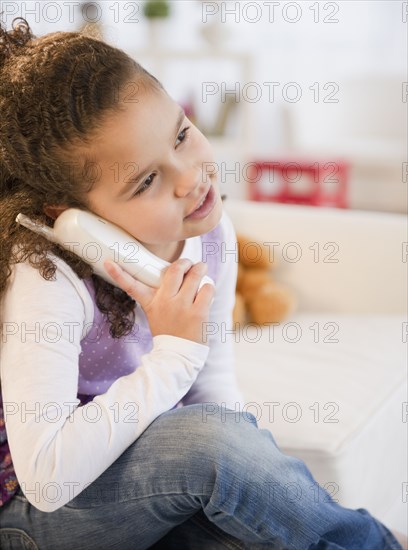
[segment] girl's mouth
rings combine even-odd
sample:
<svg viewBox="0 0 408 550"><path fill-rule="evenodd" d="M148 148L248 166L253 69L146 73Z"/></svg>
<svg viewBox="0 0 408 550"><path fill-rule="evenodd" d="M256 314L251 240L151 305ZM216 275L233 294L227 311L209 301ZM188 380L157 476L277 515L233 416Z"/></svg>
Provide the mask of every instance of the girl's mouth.
<svg viewBox="0 0 408 550"><path fill-rule="evenodd" d="M212 184L201 206L188 216L185 218L186 220L201 219L205 218L212 210L215 205L216 201L216 197Z"/></svg>

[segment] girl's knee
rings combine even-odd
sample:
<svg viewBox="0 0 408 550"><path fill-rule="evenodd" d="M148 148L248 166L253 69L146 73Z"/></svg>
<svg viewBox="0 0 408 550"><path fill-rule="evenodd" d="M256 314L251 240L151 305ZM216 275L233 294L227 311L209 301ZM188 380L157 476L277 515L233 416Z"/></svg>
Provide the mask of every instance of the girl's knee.
<svg viewBox="0 0 408 550"><path fill-rule="evenodd" d="M212 419L223 424L229 424L231 423L244 425L249 424L253 425L257 427L256 417L250 412L232 409L225 407L224 405L210 402L200 404L202 417L206 423L208 419Z"/></svg>
<svg viewBox="0 0 408 550"><path fill-rule="evenodd" d="M284 472L288 478L292 478L300 468L293 458L282 453L276 445L269 431L259 429L256 424L256 418L251 414L244 411L237 411L203 403L191 405L168 411L156 419L153 431L149 428L146 434L152 443L167 450L159 456L158 468L168 467L181 472L191 472L196 478L199 471L202 478L212 480L218 467L237 478L242 478L247 484L264 473L267 478L271 471ZM245 470L244 465L254 462L256 456L256 467Z"/></svg>
<svg viewBox="0 0 408 550"><path fill-rule="evenodd" d="M179 421L184 421L190 426L194 425L197 430L201 429L205 431L218 428L222 429L224 434L228 426L243 427L253 426L257 427L257 421L255 416L250 412L231 409L214 402L205 402L203 403L189 405L168 411L161 416L169 420L174 417Z"/></svg>
<svg viewBox="0 0 408 550"><path fill-rule="evenodd" d="M242 454L242 442L246 441L250 446L251 437L255 438L259 437L256 419L251 413L226 408L215 403L201 403L174 409L162 415L162 428L167 424L170 429L178 431L187 446L193 445L197 450L197 446L205 452L212 452L217 454L234 452L234 448Z"/></svg>

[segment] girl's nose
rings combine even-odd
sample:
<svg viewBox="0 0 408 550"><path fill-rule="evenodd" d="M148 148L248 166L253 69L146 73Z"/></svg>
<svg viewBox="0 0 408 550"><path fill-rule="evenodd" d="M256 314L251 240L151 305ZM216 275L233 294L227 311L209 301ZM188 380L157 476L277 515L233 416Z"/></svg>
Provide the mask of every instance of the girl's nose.
<svg viewBox="0 0 408 550"><path fill-rule="evenodd" d="M201 169L195 168L189 169L183 169L179 170L174 174L175 182L175 192L177 196L185 196L194 191L203 184L203 174Z"/></svg>

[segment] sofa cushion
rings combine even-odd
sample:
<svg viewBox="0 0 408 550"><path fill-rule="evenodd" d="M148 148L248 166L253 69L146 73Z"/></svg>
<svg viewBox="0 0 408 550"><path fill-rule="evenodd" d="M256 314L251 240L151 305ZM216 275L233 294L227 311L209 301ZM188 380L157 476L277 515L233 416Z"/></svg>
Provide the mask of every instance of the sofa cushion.
<svg viewBox="0 0 408 550"><path fill-rule="evenodd" d="M401 315L362 315L298 313L273 327L249 325L236 331L235 356L238 381L246 401L245 409L257 416L259 427L271 431L280 449L285 453L302 459L308 466L318 483L326 488L342 505L353 508L365 507L380 519L398 501L403 505L401 495L407 476L407 425L402 418L403 405L407 392L407 346L403 336L405 318Z"/></svg>

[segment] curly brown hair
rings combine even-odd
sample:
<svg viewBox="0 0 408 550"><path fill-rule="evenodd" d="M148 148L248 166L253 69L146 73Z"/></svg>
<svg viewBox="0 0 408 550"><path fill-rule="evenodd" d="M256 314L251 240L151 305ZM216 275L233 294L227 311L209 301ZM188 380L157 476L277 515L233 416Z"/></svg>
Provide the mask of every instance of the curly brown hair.
<svg viewBox="0 0 408 550"><path fill-rule="evenodd" d="M69 251L16 223L15 218L19 212L48 225L52 225L54 220L43 211L44 205L60 205L89 210L87 195L92 185L85 175L93 160L89 154L93 136L102 128L105 117L121 109L119 99L127 84L135 83L149 89L165 90L159 81L123 51L78 32L55 32L36 38L25 18L17 17L12 21L12 28L9 32L0 24L0 300L5 292L11 264L27 261L47 280L55 280L56 264L46 255L51 252L67 263L81 279L90 277L94 286L97 306L110 322L110 334L115 339L129 334L134 324L136 303L128 294L94 274L91 266Z"/></svg>

